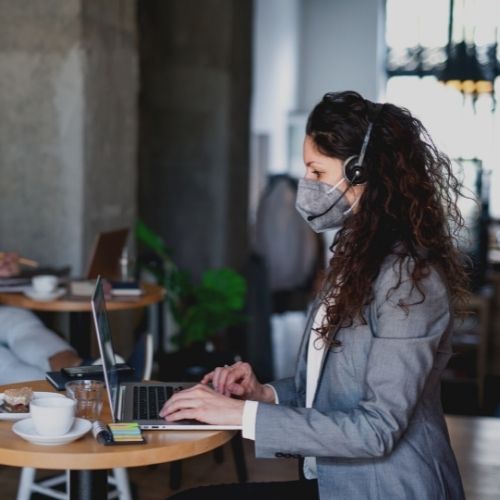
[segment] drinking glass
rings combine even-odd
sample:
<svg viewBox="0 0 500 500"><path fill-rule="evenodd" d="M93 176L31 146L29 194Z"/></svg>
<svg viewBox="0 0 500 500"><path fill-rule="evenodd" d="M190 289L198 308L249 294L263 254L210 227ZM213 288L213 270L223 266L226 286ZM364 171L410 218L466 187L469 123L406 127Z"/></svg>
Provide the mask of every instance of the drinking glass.
<svg viewBox="0 0 500 500"><path fill-rule="evenodd" d="M96 380L85 380L70 381L65 384L66 396L76 401L75 416L93 421L97 420L99 417L102 409L104 392L105 390L104 382Z"/></svg>

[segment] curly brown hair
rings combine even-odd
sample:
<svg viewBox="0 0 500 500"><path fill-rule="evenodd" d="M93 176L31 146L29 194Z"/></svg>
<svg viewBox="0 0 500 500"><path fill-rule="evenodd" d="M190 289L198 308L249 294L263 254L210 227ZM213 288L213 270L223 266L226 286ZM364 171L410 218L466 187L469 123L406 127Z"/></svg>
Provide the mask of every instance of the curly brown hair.
<svg viewBox="0 0 500 500"><path fill-rule="evenodd" d="M363 165L366 170L366 185L359 201L359 209L349 217L337 233L331 246L334 253L323 281L323 293L328 297L326 319L317 332L334 345L339 342L329 336L341 327L350 325L357 318L365 322L362 309L373 300L372 286L381 268L382 263L389 254L395 254L400 270L409 257L411 262L410 279L424 300L425 294L419 285L433 267L439 271L448 287L453 306L465 301L468 280L464 257L457 247L457 236L464 223L457 205L462 186L453 173L449 158L438 150L421 122L406 109L390 104L374 104L353 91L326 94L313 110L308 119L306 131L322 154L343 160L359 153L370 122L373 126ZM413 304L399 304L405 309ZM401 284L401 275L395 289Z"/></svg>

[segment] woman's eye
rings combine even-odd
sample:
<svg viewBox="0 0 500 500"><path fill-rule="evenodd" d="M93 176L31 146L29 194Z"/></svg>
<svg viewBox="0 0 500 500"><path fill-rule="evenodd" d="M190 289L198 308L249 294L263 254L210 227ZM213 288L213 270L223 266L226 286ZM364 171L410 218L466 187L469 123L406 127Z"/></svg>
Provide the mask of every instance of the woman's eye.
<svg viewBox="0 0 500 500"><path fill-rule="evenodd" d="M322 173L316 170L314 170L313 169L312 174L318 178L320 177L321 174Z"/></svg>

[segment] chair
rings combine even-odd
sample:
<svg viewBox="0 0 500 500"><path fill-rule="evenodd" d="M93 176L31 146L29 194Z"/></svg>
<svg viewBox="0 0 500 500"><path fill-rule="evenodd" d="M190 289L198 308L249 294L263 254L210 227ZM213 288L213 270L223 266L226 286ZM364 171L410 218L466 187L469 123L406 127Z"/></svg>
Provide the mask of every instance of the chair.
<svg viewBox="0 0 500 500"><path fill-rule="evenodd" d="M68 486L69 482L69 471L42 480L36 481L35 477L36 473L36 468L22 467L17 496L17 500L30 500L32 493L39 493L51 498L62 500L69 500ZM134 368L136 373L142 373L142 380L150 380L152 371L154 348L153 337L151 333L145 332L139 339L129 360L129 364ZM132 496L126 468L114 468L108 476L108 483L113 488L108 494L108 499L132 500ZM64 491L54 488L63 484L67 485Z"/></svg>
<svg viewBox="0 0 500 500"><path fill-rule="evenodd" d="M480 408L484 408L485 400L485 384L487 372L488 353L491 329L491 311L494 294L493 289L489 286L483 286L480 290L470 295L464 311L468 314L465 319L457 323L453 331L452 344L455 355L450 361L444 375L444 379L449 382L473 382L477 388L477 401Z"/></svg>

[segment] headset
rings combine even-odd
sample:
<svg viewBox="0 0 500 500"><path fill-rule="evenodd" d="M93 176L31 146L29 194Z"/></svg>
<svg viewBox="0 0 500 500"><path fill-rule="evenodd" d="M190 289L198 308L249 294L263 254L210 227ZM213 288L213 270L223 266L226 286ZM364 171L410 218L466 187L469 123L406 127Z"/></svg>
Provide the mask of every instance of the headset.
<svg viewBox="0 0 500 500"><path fill-rule="evenodd" d="M362 146L359 155L354 155L346 159L343 164L343 173L345 178L349 183L351 185L357 185L364 184L367 180L367 175L366 168L363 164L364 159L369 142L373 127L384 105L382 104L377 104L377 109L369 124L363 140Z"/></svg>

